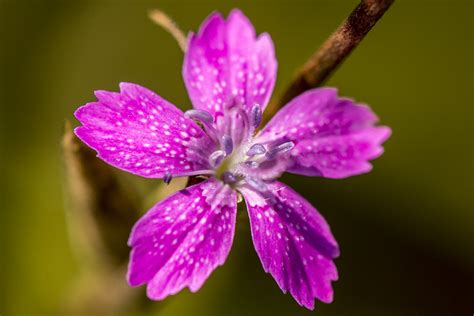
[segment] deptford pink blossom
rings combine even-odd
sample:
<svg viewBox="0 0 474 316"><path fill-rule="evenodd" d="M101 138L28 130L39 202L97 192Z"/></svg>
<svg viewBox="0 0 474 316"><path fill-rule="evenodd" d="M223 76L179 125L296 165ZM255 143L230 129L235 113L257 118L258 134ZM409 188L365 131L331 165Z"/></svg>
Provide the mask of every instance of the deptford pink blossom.
<svg viewBox="0 0 474 316"><path fill-rule="evenodd" d="M119 92L96 91L97 101L79 108L75 114L82 125L75 130L77 136L97 152L99 157L113 166L137 175L150 178L162 178L167 184L175 177L203 175L206 180L176 193L155 205L134 226L127 244L132 247L127 280L133 286L146 284L148 298L160 300L187 287L193 292L198 290L216 267L224 263L231 248L235 228L238 193L245 199L250 220L253 243L265 271L271 274L283 292L289 292L300 305L313 310L315 297L326 304L333 300L332 282L339 277L333 259L339 255L339 248L325 220L313 206L288 186L275 180L284 172L331 178L343 178L367 172L372 168L370 161L383 153L382 143L390 136L390 128L376 126L377 118L369 107L338 96L335 88L313 89L295 98L279 111L260 132L256 132L273 89L276 78L277 64L272 40L266 32L257 36L251 22L239 11L234 9L226 20L218 13L211 14L195 34L190 34L183 69L184 81L194 108L184 113L174 105L151 91L136 84L121 83Z"/></svg>

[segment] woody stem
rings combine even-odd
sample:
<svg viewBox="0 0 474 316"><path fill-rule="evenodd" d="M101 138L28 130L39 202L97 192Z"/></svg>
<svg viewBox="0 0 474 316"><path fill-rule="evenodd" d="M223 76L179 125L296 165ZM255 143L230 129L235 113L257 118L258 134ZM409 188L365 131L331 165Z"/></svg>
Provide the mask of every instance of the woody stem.
<svg viewBox="0 0 474 316"><path fill-rule="evenodd" d="M320 86L334 71L342 62L357 46L381 17L382 17L395 0L362 0L359 4L334 32L306 62L297 73L294 79L281 96L280 98L269 104L264 114L264 121L267 122L275 113L292 99L307 90Z"/></svg>

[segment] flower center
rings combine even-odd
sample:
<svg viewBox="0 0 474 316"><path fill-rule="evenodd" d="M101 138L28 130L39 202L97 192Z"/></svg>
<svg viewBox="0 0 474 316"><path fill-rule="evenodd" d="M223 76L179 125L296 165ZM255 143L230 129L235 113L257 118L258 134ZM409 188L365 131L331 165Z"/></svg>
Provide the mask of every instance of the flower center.
<svg viewBox="0 0 474 316"><path fill-rule="evenodd" d="M273 178L282 172L280 157L291 150L294 146L294 142L282 140L260 143L255 135L255 131L261 121L262 115L261 107L255 104L248 114L239 107L232 107L223 113L217 112L214 117L206 111L193 109L186 112L186 116L197 121L216 144L216 150L209 155L209 165L215 172L213 176L234 187L245 183L260 191L266 190L266 185L262 180Z"/></svg>

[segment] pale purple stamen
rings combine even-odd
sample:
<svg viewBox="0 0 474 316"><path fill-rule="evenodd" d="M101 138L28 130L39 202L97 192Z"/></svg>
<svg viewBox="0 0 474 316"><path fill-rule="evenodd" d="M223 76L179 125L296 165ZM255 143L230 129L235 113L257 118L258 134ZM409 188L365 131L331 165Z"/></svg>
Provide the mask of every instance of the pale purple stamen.
<svg viewBox="0 0 474 316"><path fill-rule="evenodd" d="M259 143L252 145L248 151L246 152L247 156L252 157L256 155L264 154L266 151L265 147L261 144L257 144Z"/></svg>
<svg viewBox="0 0 474 316"><path fill-rule="evenodd" d="M221 178L224 183L233 183L237 182L238 179L237 178L233 173L227 171L222 174Z"/></svg>
<svg viewBox="0 0 474 316"><path fill-rule="evenodd" d="M255 169L259 167L259 163L255 161L249 161L251 160L247 161L243 164L246 166L252 169Z"/></svg>
<svg viewBox="0 0 474 316"><path fill-rule="evenodd" d="M259 192L266 192L268 189L267 185L261 180L257 178L249 177L248 176L245 180L247 184L251 186L251 187Z"/></svg>
<svg viewBox="0 0 474 316"><path fill-rule="evenodd" d="M232 138L228 135L224 135L222 138L222 142L223 150L225 151L226 155L230 155L232 153L233 149L233 142Z"/></svg>
<svg viewBox="0 0 474 316"><path fill-rule="evenodd" d="M213 122L213 118L211 114L209 112L202 110L194 109L192 109L185 112L184 115L189 118L201 121L202 122L211 123Z"/></svg>
<svg viewBox="0 0 474 316"><path fill-rule="evenodd" d="M220 164L222 162L226 155L224 151L220 150L218 150L214 152L209 156L209 164L214 168Z"/></svg>
<svg viewBox="0 0 474 316"><path fill-rule="evenodd" d="M170 172L166 172L163 177L163 181L164 183L169 184L171 182L172 178L172 176Z"/></svg>
<svg viewBox="0 0 474 316"><path fill-rule="evenodd" d="M259 104L256 104L252 107L251 112L251 123L254 128L258 127L261 121L262 117L262 110Z"/></svg>
<svg viewBox="0 0 474 316"><path fill-rule="evenodd" d="M293 143L295 142L289 141L276 146L272 148L267 151L266 156L269 159L273 159L277 156L276 155L284 153L289 151L294 148L295 144Z"/></svg>

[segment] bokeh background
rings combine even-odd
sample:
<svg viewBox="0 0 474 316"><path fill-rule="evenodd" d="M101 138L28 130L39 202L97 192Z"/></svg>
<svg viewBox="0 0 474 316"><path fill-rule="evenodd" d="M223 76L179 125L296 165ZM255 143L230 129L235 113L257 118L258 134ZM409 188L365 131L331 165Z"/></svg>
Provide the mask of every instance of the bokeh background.
<svg viewBox="0 0 474 316"><path fill-rule="evenodd" d="M329 305L319 303L313 313L319 315L472 315L474 307L473 116L473 42L472 1L398 0L327 84L338 87L342 94L370 104L385 124L393 128L393 136L385 145L386 151L370 174L342 180L285 176L283 180L309 199L327 219L341 247L341 257L336 261L341 279L334 284L335 301ZM60 315L74 294L72 289L83 268L70 241L68 230L65 176L60 148L60 142L65 119L75 122L72 113L77 107L94 99L93 91L97 89L117 90L120 81L135 82L150 88L185 109L191 107L181 77L182 53L172 37L147 18L147 10L158 7L170 14L184 30L194 30L211 11L218 10L227 14L232 7L240 7L251 19L259 32L268 31L273 37L279 62L278 80L275 95L281 93L295 71L336 27L358 2L321 0L303 1L139 1L125 0L73 1L0 0L1 123L0 312L2 316L25 315ZM120 310L122 315L308 315L312 313L298 306L290 296L282 294L270 276L264 273L252 246L247 221L244 214L239 221L233 249L225 265L217 269L198 293L190 294L187 290L164 301ZM133 179L138 188L156 188L160 181Z"/></svg>

